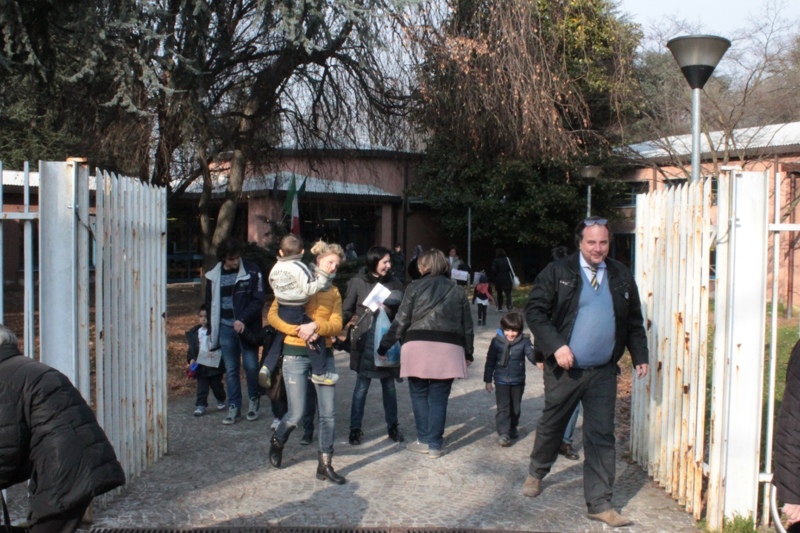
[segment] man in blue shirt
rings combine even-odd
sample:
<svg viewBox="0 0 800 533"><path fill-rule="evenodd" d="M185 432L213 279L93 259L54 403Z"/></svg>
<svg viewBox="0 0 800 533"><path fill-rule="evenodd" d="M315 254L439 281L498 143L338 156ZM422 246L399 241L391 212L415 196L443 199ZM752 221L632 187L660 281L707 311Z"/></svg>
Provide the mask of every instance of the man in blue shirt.
<svg viewBox="0 0 800 533"><path fill-rule="evenodd" d="M631 354L638 379L647 375L649 355L637 285L628 267L608 257L611 235L607 220L599 217L589 217L577 225L575 235L578 252L549 264L537 278L526 305L525 314L537 347L544 355L545 406L538 424L527 478L523 487L524 496L535 497L541 493L542 481L557 458L565 428L578 403L582 403L584 411L584 494L590 519L602 521L613 527L631 525L631 521L614 510L611 503L616 461L615 450L614 419L617 388L618 362L627 347Z"/></svg>

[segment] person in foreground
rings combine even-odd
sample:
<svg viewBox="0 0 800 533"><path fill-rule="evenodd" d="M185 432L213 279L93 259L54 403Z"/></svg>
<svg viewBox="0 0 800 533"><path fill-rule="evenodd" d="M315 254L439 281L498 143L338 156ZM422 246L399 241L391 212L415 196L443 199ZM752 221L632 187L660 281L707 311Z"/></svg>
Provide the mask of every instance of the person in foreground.
<svg viewBox="0 0 800 533"><path fill-rule="evenodd" d="M346 479L335 472L331 464L334 451L335 392L336 386L311 382L311 365L307 343L318 341L320 346L325 346L327 372L335 372L335 364L332 348L332 337L342 330L342 300L338 289L332 284L310 296L304 311L312 321L301 325L289 324L279 317L277 299L270 307L268 317L269 324L286 335L283 345L283 375L288 401L288 412L283 416L271 438L269 457L271 464L277 468L281 466L283 449L290 435L303 418L306 411L306 402L310 400L306 389L311 386L315 387L319 416L319 450L316 477L321 480L328 480L337 484L344 484ZM312 247L311 253L316 256L316 268L325 273L329 279L333 279L345 254L341 246L320 241Z"/></svg>
<svg viewBox="0 0 800 533"><path fill-rule="evenodd" d="M800 532L800 340L793 349L788 363L784 393L774 432L774 470L773 483L777 489L777 499L784 503L783 511L788 521L787 531L791 533Z"/></svg>
<svg viewBox="0 0 800 533"><path fill-rule="evenodd" d="M125 475L112 447L96 419L94 413L67 377L55 369L26 357L20 353L16 336L8 327L0 325L0 446L0 490L28 480L30 507L28 522L30 533L71 533L76 530L92 499L125 483Z"/></svg>
<svg viewBox="0 0 800 533"><path fill-rule="evenodd" d="M647 375L649 355L638 289L630 270L620 262L608 258L611 235L606 218L590 217L577 224L575 238L579 251L563 259L552 262L539 274L530 293L525 310L526 319L544 359L545 406L538 424L527 477L523 486L524 496L535 497L542 492L542 481L556 461L565 429L578 403L582 403L584 414L584 494L590 519L601 521L613 527L629 526L633 522L612 507L612 495L615 476L615 448L614 421L617 390L618 363L627 346L634 364L637 378L642 379Z"/></svg>
<svg viewBox="0 0 800 533"><path fill-rule="evenodd" d="M472 363L474 334L472 317L469 302L463 289L450 280L449 262L441 251L435 249L421 253L417 262L422 277L409 285L390 328L381 340L377 352L383 357L396 341L402 340L400 376L409 378L409 389L417 432L417 441L407 444L407 449L436 458L444 456L443 439L448 401L454 379L467 377L467 367Z"/></svg>

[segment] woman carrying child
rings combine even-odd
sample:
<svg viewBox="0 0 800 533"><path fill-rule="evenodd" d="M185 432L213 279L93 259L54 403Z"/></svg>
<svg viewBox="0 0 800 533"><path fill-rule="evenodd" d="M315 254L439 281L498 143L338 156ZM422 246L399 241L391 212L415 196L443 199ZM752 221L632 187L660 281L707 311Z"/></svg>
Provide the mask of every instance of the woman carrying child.
<svg viewBox="0 0 800 533"><path fill-rule="evenodd" d="M503 447L510 446L512 439L518 438L518 427L521 411L521 399L524 393L526 372L525 358L534 363L533 349L529 335L522 333L524 322L521 313L511 311L500 320L501 328L491 343L487 355L484 372L485 389L489 393L493 392L493 381L496 395L497 411L495 418L496 428L499 435L498 444Z"/></svg>
<svg viewBox="0 0 800 533"><path fill-rule="evenodd" d="M302 418L306 407L307 387L314 385L316 390L319 415L319 453L316 477L322 480L326 479L337 484L344 484L346 479L336 473L331 464L333 454L334 430L335 385L310 384L311 366L308 355L307 343L324 339L327 372L335 372L335 366L332 348L332 337L342 330L342 298L337 288L333 285L310 296L305 308L306 315L313 321L298 326L286 323L278 315L278 305L276 301L271 305L268 316L269 324L286 335L283 345L283 375L288 401L288 411L279 424L271 439L269 454L271 465L281 467L283 449L290 435ZM344 250L337 244L328 244L321 241L312 246L311 253L316 256L316 268L333 278L344 256Z"/></svg>

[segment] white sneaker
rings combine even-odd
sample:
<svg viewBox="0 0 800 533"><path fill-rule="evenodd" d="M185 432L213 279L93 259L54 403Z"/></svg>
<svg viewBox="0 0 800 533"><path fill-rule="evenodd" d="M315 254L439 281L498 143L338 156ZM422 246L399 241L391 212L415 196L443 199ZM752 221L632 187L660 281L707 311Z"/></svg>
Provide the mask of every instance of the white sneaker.
<svg viewBox="0 0 800 533"><path fill-rule="evenodd" d="M193 413L194 418L195 417L199 417L204 415L205 413L205 407L201 406L197 406Z"/></svg>
<svg viewBox="0 0 800 533"><path fill-rule="evenodd" d="M218 411L221 411L226 409L227 407L227 403L225 402L218 402L216 407Z"/></svg>

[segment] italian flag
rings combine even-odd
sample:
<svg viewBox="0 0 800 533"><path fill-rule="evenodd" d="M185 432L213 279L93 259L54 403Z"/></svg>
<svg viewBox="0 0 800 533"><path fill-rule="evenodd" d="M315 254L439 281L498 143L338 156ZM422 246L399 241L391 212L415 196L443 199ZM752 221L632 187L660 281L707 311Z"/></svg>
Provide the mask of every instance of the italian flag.
<svg viewBox="0 0 800 533"><path fill-rule="evenodd" d="M284 204L284 210L291 216L290 230L291 234L300 235L300 226L298 202L299 196L303 194L306 182L304 178L302 183L298 189L296 185L296 177L293 175L290 186L287 192L287 197Z"/></svg>

